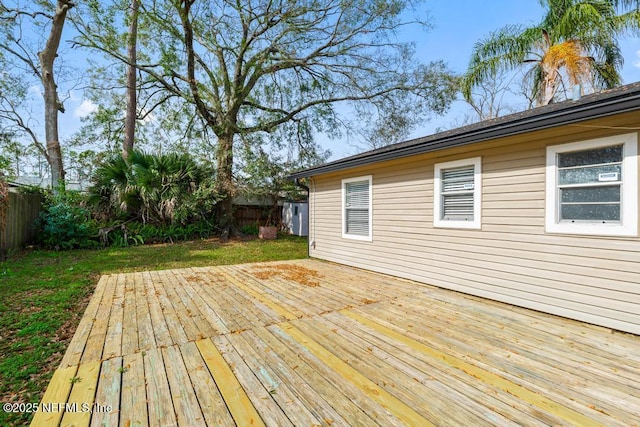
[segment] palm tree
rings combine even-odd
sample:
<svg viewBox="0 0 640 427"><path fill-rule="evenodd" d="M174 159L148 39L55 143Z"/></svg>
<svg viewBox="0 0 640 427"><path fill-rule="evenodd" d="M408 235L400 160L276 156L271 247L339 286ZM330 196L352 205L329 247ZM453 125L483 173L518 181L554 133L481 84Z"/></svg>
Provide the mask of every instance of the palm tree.
<svg viewBox="0 0 640 427"><path fill-rule="evenodd" d="M186 154L169 153L156 155L133 150L126 161L121 155L115 155L103 163L95 172L94 185L89 188L89 201L105 218L139 218L146 222L157 224L171 224L174 220L175 208L197 189L210 174L208 170L196 163L194 159Z"/></svg>
<svg viewBox="0 0 640 427"><path fill-rule="evenodd" d="M542 21L534 27L508 26L497 31L475 45L467 72L462 80L462 93L468 101L471 97L471 89L500 70L511 70L530 65L525 75L525 82L536 105L545 105L553 101L560 89L579 84L597 90L611 88L621 84L620 70L623 60L617 40L622 35L640 32L640 0L539 0L545 10L545 15Z"/></svg>

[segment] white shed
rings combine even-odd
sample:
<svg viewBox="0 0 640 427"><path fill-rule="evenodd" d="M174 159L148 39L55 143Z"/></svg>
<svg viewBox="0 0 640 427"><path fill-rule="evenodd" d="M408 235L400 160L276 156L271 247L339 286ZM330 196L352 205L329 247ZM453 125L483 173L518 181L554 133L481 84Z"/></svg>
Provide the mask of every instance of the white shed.
<svg viewBox="0 0 640 427"><path fill-rule="evenodd" d="M283 203L283 212L282 216L283 224L290 234L301 236L308 236L309 212L307 201L294 202L292 201L288 201Z"/></svg>

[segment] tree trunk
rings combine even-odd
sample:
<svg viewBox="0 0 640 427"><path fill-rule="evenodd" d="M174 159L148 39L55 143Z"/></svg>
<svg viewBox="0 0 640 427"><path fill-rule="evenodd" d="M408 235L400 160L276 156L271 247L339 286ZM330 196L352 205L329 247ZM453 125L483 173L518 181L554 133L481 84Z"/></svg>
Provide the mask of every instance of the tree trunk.
<svg viewBox="0 0 640 427"><path fill-rule="evenodd" d="M233 210L233 196L235 193L235 189L233 181L233 140L234 134L230 132L225 135L218 137L216 189L219 194L223 195L223 199L218 202L217 207L217 221L221 228L221 238L224 242L234 233Z"/></svg>
<svg viewBox="0 0 640 427"><path fill-rule="evenodd" d="M135 132L137 112L136 66L137 62L137 36L139 5L139 0L132 0L130 15L130 21L128 39L128 60L129 62L127 72L127 106L125 122L125 128L122 155L126 161L133 149L135 136Z"/></svg>
<svg viewBox="0 0 640 427"><path fill-rule="evenodd" d="M545 71L545 75L543 83L543 93L541 102L539 106L549 105L552 101L556 93L557 89L557 74L558 74L556 70L550 70L549 72Z"/></svg>
<svg viewBox="0 0 640 427"><path fill-rule="evenodd" d="M54 62L57 54L66 17L68 10L74 6L69 0L58 0L56 9L52 21L51 30L44 49L38 54L40 60L45 106L45 132L47 155L51 171L51 182L53 191L57 191L58 187L64 184L64 178L65 174L63 164L58 132L58 112L64 112L64 108L62 104L59 100L54 75Z"/></svg>

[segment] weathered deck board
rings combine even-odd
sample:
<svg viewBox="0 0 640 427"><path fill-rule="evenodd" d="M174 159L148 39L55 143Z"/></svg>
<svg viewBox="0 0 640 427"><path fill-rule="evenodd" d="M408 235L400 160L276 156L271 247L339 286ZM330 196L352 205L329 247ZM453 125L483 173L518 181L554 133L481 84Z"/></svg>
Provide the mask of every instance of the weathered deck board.
<svg viewBox="0 0 640 427"><path fill-rule="evenodd" d="M120 396L122 388L121 380L123 367L122 362L122 357L118 357L107 360L102 363L95 400L96 403L103 404L100 402L108 402L112 409L108 411L97 410L95 414L91 417L91 425L94 426L106 427L119 425L120 401Z"/></svg>
<svg viewBox="0 0 640 427"><path fill-rule="evenodd" d="M294 372L307 382L307 386L311 388L335 410L344 421L356 425L372 425L377 424L369 414L373 412L362 406L358 406L345 390L344 384L337 385L301 357L300 353L290 348L269 331L263 328L257 328L252 331L262 341L258 345L264 353L272 352L278 355L290 370Z"/></svg>
<svg viewBox="0 0 640 427"><path fill-rule="evenodd" d="M101 278L70 345L43 398L43 403L61 403L60 410L35 414L32 425L186 425L256 426L417 425L573 425L640 426L640 337L598 327L353 268L311 260L293 261L109 275ZM79 409L96 404L113 410L91 413Z"/></svg>
<svg viewBox="0 0 640 427"><path fill-rule="evenodd" d="M198 400L207 424L215 426L234 426L235 424L223 398L196 344L192 342L181 345L181 351L185 365Z"/></svg>
<svg viewBox="0 0 640 427"><path fill-rule="evenodd" d="M113 291L112 283L116 277L109 275L105 275L100 278L96 287L93 295L77 328L64 356L60 366L65 367L74 366L76 369L86 345L87 339L93 326L95 320L96 314L105 294L109 291Z"/></svg>
<svg viewBox="0 0 640 427"><path fill-rule="evenodd" d="M144 373L146 381L146 394L148 406L148 425L154 426L177 425L176 416L169 387L165 365L160 347L146 352L144 359ZM132 415L129 414L122 414L123 417Z"/></svg>
<svg viewBox="0 0 640 427"><path fill-rule="evenodd" d="M551 380L569 375L574 377L573 381L565 383L562 393L571 392L571 396L580 396L582 401L602 401L600 396L604 394L610 398L606 405L597 408L611 414L622 418L626 412L631 410L640 413L640 405L626 401L625 396L640 393L640 385L631 382L629 378L618 375L627 372L631 364L617 362L613 359L605 359L598 355L590 354L588 358L578 357L573 353L561 352L555 349L552 343L558 337L548 334L528 337L521 333L513 334L516 329L513 323L508 327L496 332L497 337L489 341L486 337L486 327L478 327L478 321L483 319L478 315L475 319L458 317L456 322L465 329L452 329L450 324L441 324L440 329L447 332L446 337L450 343L460 349L466 349L466 355L487 366L496 366L505 356L509 358L511 369L510 376L525 376L532 372ZM416 323L417 317L422 319L429 314L410 307L408 311L395 310L390 312L390 318L397 319L401 316L404 322ZM439 324L439 319L432 318L429 323L432 327ZM591 362L599 358L600 362L595 369ZM425 334L424 330L413 329L415 333ZM447 308L441 307L438 312L447 312ZM548 350L540 353L541 347ZM508 342L508 346L500 345ZM396 319L395 324L400 324Z"/></svg>
<svg viewBox="0 0 640 427"><path fill-rule="evenodd" d="M141 287L141 278L139 274L135 274L128 277L125 283L123 314L122 354L131 354L139 350L139 333L140 329L137 323L137 303L144 304L136 298L136 288Z"/></svg>
<svg viewBox="0 0 640 427"><path fill-rule="evenodd" d="M137 353L124 356L121 380L120 411L119 415L120 425L127 426L139 426L146 425L148 420L146 381L144 366L143 353Z"/></svg>

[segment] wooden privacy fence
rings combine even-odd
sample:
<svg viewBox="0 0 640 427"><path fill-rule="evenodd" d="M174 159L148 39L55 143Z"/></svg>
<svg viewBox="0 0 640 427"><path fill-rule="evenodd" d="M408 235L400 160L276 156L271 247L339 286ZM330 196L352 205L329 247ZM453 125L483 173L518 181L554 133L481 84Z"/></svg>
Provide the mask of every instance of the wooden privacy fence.
<svg viewBox="0 0 640 427"><path fill-rule="evenodd" d="M281 219L281 206L265 206L243 205L234 205L234 219L237 227L242 227L246 225L266 225L270 219L273 225L279 226Z"/></svg>
<svg viewBox="0 0 640 427"><path fill-rule="evenodd" d="M37 194L22 194L10 192L6 192L0 196L0 259L5 259L9 253L20 249L27 244L32 242L35 236L34 220L37 218L41 208L42 197Z"/></svg>

